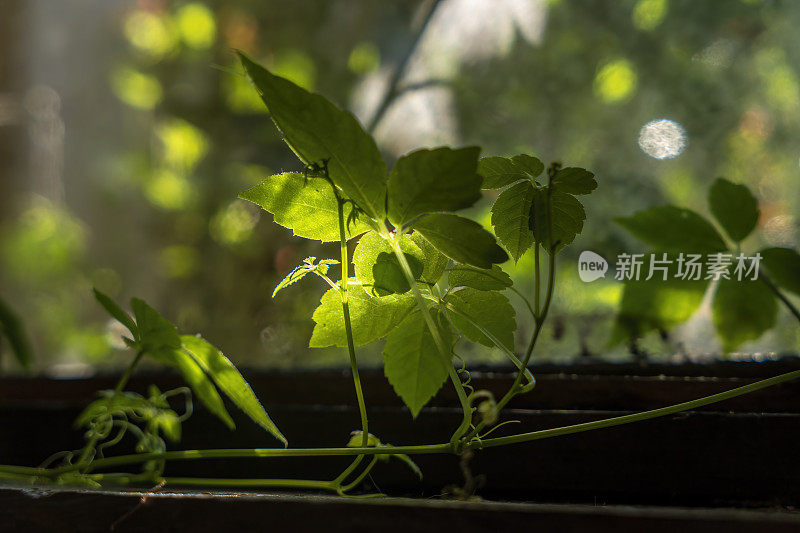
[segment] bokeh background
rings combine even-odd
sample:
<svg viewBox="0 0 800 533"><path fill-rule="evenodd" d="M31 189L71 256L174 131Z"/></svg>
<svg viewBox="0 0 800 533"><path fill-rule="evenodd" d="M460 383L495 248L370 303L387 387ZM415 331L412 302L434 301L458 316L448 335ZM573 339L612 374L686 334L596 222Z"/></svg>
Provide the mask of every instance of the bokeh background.
<svg viewBox="0 0 800 533"><path fill-rule="evenodd" d="M116 367L126 362L116 329L91 298L92 285L119 299L142 296L186 332L201 332L241 365L264 367L345 366L342 350L309 350L310 315L324 288L318 279L296 286L272 300L269 296L277 281L306 256L334 257L336 249L296 238L236 195L272 173L299 168L237 66L232 48L244 50L281 75L354 111L374 131L388 164L412 148L445 145L482 145L484 155L530 154L595 171L601 188L585 202L589 218L584 232L561 259L553 324L540 343L537 360L630 360L628 347L606 345L622 285L610 278L585 285L577 279L576 257L587 248L612 259L622 251L645 251L611 220L649 206L671 202L707 213L706 189L718 175L748 184L761 201L760 233L744 243L749 252L763 245L797 246L800 221L800 2L785 0L282 0L0 0L0 295L23 319L34 346L37 371L59 376L83 375ZM654 334L641 343L653 360L677 361L722 355L705 307L666 339ZM727 358L765 359L799 351L798 329L782 311L778 327ZM532 266L530 257L506 266L522 291L530 291ZM482 348L460 350L471 361L502 364L501 354ZM488 224L490 196L468 214ZM365 364L380 364L379 346L359 352ZM518 308L520 346L533 327ZM0 364L5 373L17 371L7 350ZM389 106L380 105L391 89Z"/></svg>

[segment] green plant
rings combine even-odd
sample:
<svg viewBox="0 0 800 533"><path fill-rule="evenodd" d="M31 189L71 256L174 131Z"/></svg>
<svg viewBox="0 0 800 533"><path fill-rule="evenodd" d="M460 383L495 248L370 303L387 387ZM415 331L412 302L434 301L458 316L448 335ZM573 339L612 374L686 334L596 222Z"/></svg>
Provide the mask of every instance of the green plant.
<svg viewBox="0 0 800 533"><path fill-rule="evenodd" d="M672 264L666 280L655 276L648 280L626 280L620 308L611 342L637 338L654 329L664 332L689 319L698 308L708 290L715 290L712 303L713 323L726 351L731 351L746 341L756 339L775 325L779 301L800 321L800 312L783 291L800 295L800 255L793 249L772 247L760 249L751 256L743 253L743 243L755 230L759 215L758 202L746 186L720 178L715 181L709 190L708 201L711 213L723 232L719 231L709 220L690 210L669 205L650 208L628 217L618 218L617 223L651 246L655 257L666 257ZM715 276L713 272L698 276L682 276L679 265L687 266L690 256L713 259L724 272Z"/></svg>
<svg viewBox="0 0 800 533"><path fill-rule="evenodd" d="M4 337L10 346L15 358L20 366L25 370L29 369L32 361L32 352L28 338L24 331L23 325L19 318L4 301L0 298L0 344Z"/></svg>
<svg viewBox="0 0 800 533"><path fill-rule="evenodd" d="M603 428L663 416L731 398L800 377L799 370L700 399L645 412L557 428L499 436L488 436L503 426L503 409L514 396L532 391L536 383L528 367L553 300L557 254L582 231L586 214L577 196L591 193L598 185L591 172L554 163L546 170L539 159L528 155L480 158L478 147L419 149L399 159L389 175L375 143L350 113L274 74L239 54L248 76L265 102L275 124L304 167L300 172L285 172L269 178L240 196L273 213L276 222L303 238L339 243L340 258L319 260L310 256L277 285L273 297L310 274L321 277L329 286L315 312L311 346L347 347L361 424L342 448L289 448L166 450L166 440L178 440L182 416L170 407L169 399L188 390L162 393L154 388L147 398L124 391L127 380L142 357L149 357L180 370L194 394L217 416L229 424L217 387L279 441L286 442L238 372L218 350L198 337L178 335L177 329L141 300L132 300L133 319L102 293L95 293L102 306L131 332L127 342L137 354L113 391L104 393L77 420L87 431L84 449L60 454L61 465L34 467L0 466L0 476L64 483L99 483L164 482L180 485L308 488L345 494L358 487L379 460L400 459L421 475L410 457L416 454L470 454L477 450ZM359 373L356 348L384 338L385 375L414 418L446 382L455 390L463 416L448 442L409 446L388 445L371 433ZM269 458L324 455L353 457L348 468L327 480L163 478L164 461L238 457ZM497 348L518 368L513 384L501 398L470 386L469 374L454 348L457 337ZM498 264L530 252L534 258L534 291L530 299L518 291ZM515 315L504 290L523 300L536 326L521 359L514 352ZM483 189L500 190L491 212L494 234L472 220L453 213L476 203ZM129 430L139 438L137 454L103 457L101 451L117 442ZM132 464L144 464L140 473L97 473ZM347 242L360 234L359 241L351 258ZM334 264L342 269L338 281L330 276Z"/></svg>

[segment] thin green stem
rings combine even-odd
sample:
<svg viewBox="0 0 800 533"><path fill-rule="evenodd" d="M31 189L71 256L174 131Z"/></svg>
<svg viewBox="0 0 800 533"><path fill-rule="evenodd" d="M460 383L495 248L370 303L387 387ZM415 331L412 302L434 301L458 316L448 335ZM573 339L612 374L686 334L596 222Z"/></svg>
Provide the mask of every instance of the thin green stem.
<svg viewBox="0 0 800 533"><path fill-rule="evenodd" d="M420 310L448 371L449 377L454 387L462 408L463 416L461 423L454 433L450 442L455 449L460 438L469 431L472 421L472 408L461 380L452 362L451 348L446 347L442 339L437 326L434 322L424 298L420 291L411 269L401 248L397 237L390 234L384 230L384 236L389 242L415 297Z"/></svg>
<svg viewBox="0 0 800 533"><path fill-rule="evenodd" d="M349 258L344 217L344 201L337 195L338 215L340 239L341 267L341 273L340 290L350 364L359 411L362 431L362 446L367 447L369 435L368 419L361 381L356 357L349 306L348 293L349 269ZM353 472L363 459L364 455L360 455L334 480L337 485Z"/></svg>
<svg viewBox="0 0 800 533"><path fill-rule="evenodd" d="M375 465L378 459L378 455L375 455L367 466L362 473L358 476L350 483L341 487L339 492L343 493L353 489L353 488L357 487L370 472Z"/></svg>
<svg viewBox="0 0 800 533"><path fill-rule="evenodd" d="M540 277L540 246L537 240L534 244L534 316L537 322L538 322L540 310L540 284L541 286Z"/></svg>
<svg viewBox="0 0 800 533"><path fill-rule="evenodd" d="M139 350L136 355L116 384L114 391L115 395L120 393L127 384L135 369L145 353L144 350ZM100 437L96 435L89 440L82 450L78 460L77 465L84 465L90 460L90 456L95 449Z"/></svg>
<svg viewBox="0 0 800 533"><path fill-rule="evenodd" d="M207 487L227 487L250 488L286 488L309 489L328 490L334 492L339 491L339 485L331 481L306 480L296 479L247 479L225 478L204 478L182 477L168 477L162 479L168 485L174 485L192 487L198 486Z"/></svg>
<svg viewBox="0 0 800 533"><path fill-rule="evenodd" d="M470 443L471 448L479 449L532 441L605 428L661 417L693 409L757 391L772 386L800 378L800 370L787 373L723 392L698 399L648 411L590 422L514 435L487 439L480 441L475 440Z"/></svg>

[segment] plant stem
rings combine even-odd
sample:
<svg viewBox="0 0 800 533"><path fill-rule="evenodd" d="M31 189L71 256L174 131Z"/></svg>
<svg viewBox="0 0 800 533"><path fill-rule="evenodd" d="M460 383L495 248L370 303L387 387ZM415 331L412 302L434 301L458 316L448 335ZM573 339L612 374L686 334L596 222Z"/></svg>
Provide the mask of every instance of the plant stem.
<svg viewBox="0 0 800 533"><path fill-rule="evenodd" d="M107 468L120 465L141 463L153 460L192 460L201 459L335 456L393 454L438 454L453 453L454 449L450 443L441 444L383 447L286 449L282 448L256 449L217 449L156 452L135 454L95 460L89 465L90 469ZM673 414L740 396L782 383L800 378L800 369L720 393L658 409L585 423L538 431L482 440L472 440L465 446L476 449L519 443L611 427ZM0 466L0 471L5 472L46 477L52 477L79 469L80 465L76 464L52 469L33 469L11 466Z"/></svg>
<svg viewBox="0 0 800 533"><path fill-rule="evenodd" d="M270 488L291 488L312 489L329 490L335 492L339 490L338 484L331 481L305 480L295 479L247 479L225 478L204 478L182 477L169 477L162 480L169 485L216 487Z"/></svg>
<svg viewBox="0 0 800 533"><path fill-rule="evenodd" d="M461 423L454 433L450 442L455 451L459 439L468 432L472 422L472 408L463 385L452 361L451 350L444 343L422 295L410 267L400 246L398 238L385 232L384 238L387 238L416 299L420 310L448 371L449 377L454 387L462 408L463 418Z"/></svg>
<svg viewBox="0 0 800 533"><path fill-rule="evenodd" d="M590 422L502 437L487 439L480 441L475 440L470 443L472 447L478 449L532 441L621 425L665 416L707 405L750 393L785 382L800 378L800 370L796 370L727 391L698 399L648 411Z"/></svg>
<svg viewBox="0 0 800 533"><path fill-rule="evenodd" d="M497 408L498 412L502 410L509 401L522 390L521 381L524 374L523 369L527 370L535 346L547 317L552 299L555 281L555 254L552 250L549 257L548 274L548 282L544 304L535 321L535 328L523 359L521 369L518 371L514 382L507 392L497 403ZM480 432L487 424L482 421L466 437L467 441L477 436ZM534 244L538 248L538 242Z"/></svg>
<svg viewBox="0 0 800 533"><path fill-rule="evenodd" d="M391 103L400 93L399 88L400 82L409 62L413 55L425 31L435 12L440 0L432 0L432 3L419 30L416 34L405 55L393 73L383 97L374 114L369 121L367 126L366 131L372 134L389 107Z"/></svg>
<svg viewBox="0 0 800 533"><path fill-rule="evenodd" d="M135 369L145 353L144 350L139 350L136 355L116 384L114 391L115 395L120 393L127 384ZM90 460L89 456L94 450L99 440L99 436L93 436L87 443L82 450L77 465L82 466Z"/></svg>
<svg viewBox="0 0 800 533"><path fill-rule="evenodd" d="M356 357L349 306L348 293L349 269L349 258L344 217L344 202L334 190L337 197L341 260L341 273L340 290L350 364L359 411L362 431L362 447L367 447L369 435L368 419L361 381ZM337 485L347 477L360 463L363 459L364 455L360 455L334 480Z"/></svg>

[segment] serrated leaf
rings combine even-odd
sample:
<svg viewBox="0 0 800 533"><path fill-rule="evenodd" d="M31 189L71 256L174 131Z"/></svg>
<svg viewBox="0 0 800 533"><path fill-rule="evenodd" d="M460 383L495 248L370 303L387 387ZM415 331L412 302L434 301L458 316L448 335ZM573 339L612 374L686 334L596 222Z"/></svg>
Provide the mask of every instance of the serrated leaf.
<svg viewBox="0 0 800 533"><path fill-rule="evenodd" d="M212 345L200 337L188 335L180 336L183 349L203 370L227 397L255 422L283 443L288 444L286 439L268 415L249 385L230 360Z"/></svg>
<svg viewBox="0 0 800 533"><path fill-rule="evenodd" d="M758 280L751 280L721 279L712 305L713 313L713 322L722 341L725 351L729 352L733 350L745 341L757 339L765 332L774 326L777 314L777 300L766 284Z"/></svg>
<svg viewBox="0 0 800 533"><path fill-rule="evenodd" d="M353 254L353 261L356 279L361 282L365 290L375 295L382 296L396 293L400 294L408 292L411 288L404 274L401 266L390 245L385 239L375 232L367 232L360 240ZM411 269L415 279L420 279L424 269L423 264L424 260L423 251L409 238L404 236L399 239L400 246Z"/></svg>
<svg viewBox="0 0 800 533"><path fill-rule="evenodd" d="M663 280L663 274L657 274L649 280L643 278L631 280L625 282L617 316L609 343L611 345L639 337L652 330L668 331L689 319L700 306L709 283L707 280L697 280L676 278L677 268L672 256L672 262L669 267L667 279Z"/></svg>
<svg viewBox="0 0 800 533"><path fill-rule="evenodd" d="M281 280L272 293L273 299L279 291L299 281L309 273L314 273L321 276L325 276L330 265L339 264L339 261L330 259L322 260L317 264L315 264L316 257L307 257L302 265L300 265L294 269L286 276Z"/></svg>
<svg viewBox="0 0 800 533"><path fill-rule="evenodd" d="M709 190L709 204L711 212L733 241L739 242L748 236L756 226L759 215L758 202L746 186L739 184L735 184L723 178L718 178Z"/></svg>
<svg viewBox="0 0 800 533"><path fill-rule="evenodd" d="M448 275L448 282L451 287L470 287L479 290L487 291L492 290L502 290L512 286L512 279L498 266L494 264L490 270L482 269L468 265L455 265L450 271Z"/></svg>
<svg viewBox="0 0 800 533"><path fill-rule="evenodd" d="M544 166L538 158L521 154L510 159L502 157L487 157L480 159L478 166L478 174L483 178L482 189L499 189L516 182L525 179L533 179L544 171Z"/></svg>
<svg viewBox="0 0 800 533"><path fill-rule="evenodd" d="M531 209L530 223L535 239L544 246L545 250L549 252L550 248L555 245L556 253L573 242L576 236L581 233L586 216L582 203L572 195L558 191L551 191L549 196L550 206L548 210L548 194L546 189L537 188L534 192L534 196Z"/></svg>
<svg viewBox="0 0 800 533"><path fill-rule="evenodd" d="M443 147L430 150L421 148L398 159L389 177L388 186L388 218L397 228L424 213L455 211L471 206L481 198L481 178L476 172L480 147L470 147L459 149Z"/></svg>
<svg viewBox="0 0 800 533"><path fill-rule="evenodd" d="M420 281L432 284L436 284L443 274L449 261L448 257L441 253L418 232L412 232L409 237L423 252L423 271L419 278Z"/></svg>
<svg viewBox="0 0 800 533"><path fill-rule="evenodd" d="M308 92L288 80L274 75L241 52L237 51L248 77L266 105L273 121L284 136L284 140L305 164L317 163L326 160L330 178L343 192L345 196L352 199L373 219L384 219L387 179L385 166L374 140L351 113L341 110L320 94Z"/></svg>
<svg viewBox="0 0 800 533"><path fill-rule="evenodd" d="M529 228L529 221L534 194L534 185L529 181L525 181L508 188L499 195L491 209L491 222L497 237L509 252L516 262L530 248L534 241L533 231Z"/></svg>
<svg viewBox="0 0 800 533"><path fill-rule="evenodd" d="M95 288L93 290L95 298L108 313L115 319L127 328L135 340L139 338L139 334L137 326L132 317L122 310L121 307L108 296L102 292Z"/></svg>
<svg viewBox="0 0 800 533"><path fill-rule="evenodd" d="M544 170L544 165L538 158L525 154L520 154L512 157L511 159L517 168L519 168L532 178L535 178L541 174Z"/></svg>
<svg viewBox="0 0 800 533"><path fill-rule="evenodd" d="M762 264L766 269L772 281L782 288L800 295L800 255L794 250L786 248L779 248L768 248L760 251L762 258Z"/></svg>
<svg viewBox="0 0 800 533"><path fill-rule="evenodd" d="M348 287L348 296L354 344L358 346L366 344L385 336L405 318L415 307L415 299L411 293L390 295L381 297L370 296L362 286L351 281ZM312 318L316 324L309 344L312 347L322 347L331 346L346 347L347 343L340 292L332 288L324 294L319 305L314 312Z"/></svg>
<svg viewBox="0 0 800 533"><path fill-rule="evenodd" d="M417 310L411 314L396 328L389 333L383 352L385 375L396 392L411 411L412 417L416 418L422 408L438 391L447 379L449 369L445 364L421 311ZM430 311L445 347L451 349L453 342L453 335L448 325L443 323L437 310Z"/></svg>
<svg viewBox="0 0 800 533"><path fill-rule="evenodd" d="M33 358L31 346L21 321L13 311L0 299L0 341L4 336L10 345L16 359L20 366L26 370L30 369Z"/></svg>
<svg viewBox="0 0 800 533"><path fill-rule="evenodd" d="M507 254L496 242L494 237L479 224L469 219L450 214L430 214L419 218L413 225L415 230L422 234L422 236L441 252L457 262L470 264L482 268L490 268L493 263L502 263L509 259Z"/></svg>
<svg viewBox="0 0 800 533"><path fill-rule="evenodd" d="M589 194L596 189L598 185L593 173L581 168L571 167L563 168L557 171L551 182L551 187L555 190L575 195L582 195Z"/></svg>
<svg viewBox="0 0 800 533"><path fill-rule="evenodd" d="M241 193L239 198L252 202L274 215L275 223L292 230L293 234L302 237L326 242L339 241L338 206L332 187L326 180L316 177L307 177L300 173L289 172L271 176L254 187ZM357 219L347 230L347 239L369 230L369 226L362 220ZM349 217L353 209L352 205L348 204L344 206L344 218Z"/></svg>
<svg viewBox="0 0 800 533"><path fill-rule="evenodd" d="M154 309L141 299L133 298L131 301L131 308L133 310L140 337L139 344L142 350L150 354L164 350L175 349L181 347L181 341L176 327L171 323L165 319Z"/></svg>
<svg viewBox="0 0 800 533"><path fill-rule="evenodd" d="M483 291L472 288L466 288L447 294L444 301L452 306L459 312L447 311L448 316L455 327L471 340L490 347L495 346L491 339L482 333L472 322L477 323L492 334L507 348L513 351L514 347L514 333L516 329L515 312L508 299L502 294L492 291ZM466 315L469 319L461 315Z"/></svg>
<svg viewBox="0 0 800 533"><path fill-rule="evenodd" d="M705 218L690 210L673 206L659 206L640 211L629 217L621 217L613 220L629 231L636 237L660 250L668 252L708 253L720 252L726 250L725 242L716 230Z"/></svg>

